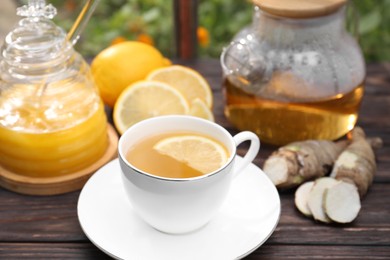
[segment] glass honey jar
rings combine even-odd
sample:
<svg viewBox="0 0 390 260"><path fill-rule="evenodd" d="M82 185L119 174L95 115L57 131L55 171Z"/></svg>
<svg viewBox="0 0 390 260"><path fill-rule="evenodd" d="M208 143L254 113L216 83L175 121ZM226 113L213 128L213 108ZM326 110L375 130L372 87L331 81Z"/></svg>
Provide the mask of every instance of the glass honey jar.
<svg viewBox="0 0 390 260"><path fill-rule="evenodd" d="M46 177L61 176L73 173L88 167L100 158L105 152L108 145L107 128L107 121L103 105L94 82L88 65L82 57L73 48L73 43L69 41L63 29L55 25L51 20L56 14L56 9L51 5L46 5L45 1L29 1L28 5L18 8L17 14L24 17L6 37L1 49L0 64L0 166L9 171L22 176L35 177Z"/></svg>

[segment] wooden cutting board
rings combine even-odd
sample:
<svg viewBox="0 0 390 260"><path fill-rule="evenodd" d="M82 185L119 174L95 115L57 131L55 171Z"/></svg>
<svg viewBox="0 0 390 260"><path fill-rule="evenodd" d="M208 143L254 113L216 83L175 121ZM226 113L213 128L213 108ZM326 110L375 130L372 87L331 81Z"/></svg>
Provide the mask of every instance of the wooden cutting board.
<svg viewBox="0 0 390 260"><path fill-rule="evenodd" d="M101 167L114 158L117 154L118 137L116 132L112 126L108 124L107 131L109 144L105 152L101 158L91 165L79 171L67 175L52 177L41 177L43 178L25 176L12 172L0 166L0 186L4 188L18 193L30 195L54 195L61 194L81 189L92 174Z"/></svg>

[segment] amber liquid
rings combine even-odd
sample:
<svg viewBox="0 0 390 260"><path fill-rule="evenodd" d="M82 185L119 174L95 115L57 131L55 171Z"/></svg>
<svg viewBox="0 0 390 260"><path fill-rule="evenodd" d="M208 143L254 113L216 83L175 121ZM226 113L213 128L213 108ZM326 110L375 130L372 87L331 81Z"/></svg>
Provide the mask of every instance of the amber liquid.
<svg viewBox="0 0 390 260"><path fill-rule="evenodd" d="M205 174L193 168L189 167L186 163L178 161L166 155L161 154L152 148L156 143L165 138L183 135L188 134L194 135L194 133L173 132L175 133L167 133L151 136L140 141L130 148L126 155L126 160L131 164L140 170L150 174L162 177L171 178L186 178L197 177ZM211 137L200 135L201 136L211 139L216 142L223 146L221 143Z"/></svg>
<svg viewBox="0 0 390 260"><path fill-rule="evenodd" d="M32 177L49 177L60 176L76 172L90 166L103 155L106 150L108 143L108 139L106 129L107 122L104 110L103 104L100 104L95 112L83 122L71 127L56 131L40 133L31 133L9 129L0 126L0 165L16 173Z"/></svg>
<svg viewBox="0 0 390 260"><path fill-rule="evenodd" d="M11 172L31 177L56 177L76 173L89 167L103 156L108 145L107 122L104 106L96 92L83 82L74 82L65 80L50 83L43 93L39 84L16 84L9 88L5 88L0 97L0 165Z"/></svg>
<svg viewBox="0 0 390 260"><path fill-rule="evenodd" d="M243 91L236 86L225 80L223 84L226 103L225 110L225 114L232 124L241 130L249 130L255 132L260 138L264 142L278 145L282 145L294 141L310 139L324 139L333 140L342 136L352 129L356 123L359 109L364 90L363 85L359 85L352 91L343 95L338 95L328 99L316 102L296 103L283 102L265 99L261 97L252 95Z"/></svg>

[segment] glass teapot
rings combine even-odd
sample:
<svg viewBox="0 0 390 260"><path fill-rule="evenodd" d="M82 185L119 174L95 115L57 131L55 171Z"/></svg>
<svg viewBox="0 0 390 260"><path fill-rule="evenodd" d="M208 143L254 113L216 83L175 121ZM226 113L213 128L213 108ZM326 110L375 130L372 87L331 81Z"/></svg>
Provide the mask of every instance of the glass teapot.
<svg viewBox="0 0 390 260"><path fill-rule="evenodd" d="M224 79L223 84L225 99L225 115L238 129L255 131L264 142L280 145L299 140L312 139L337 139L353 128L357 120L358 111L363 94L363 84L365 76L365 65L362 53L356 41L345 29L346 0L317 1L299 0L253 0L257 7L251 27L243 33L239 33L220 55Z"/></svg>
<svg viewBox="0 0 390 260"><path fill-rule="evenodd" d="M69 39L63 29L56 26L51 20L56 14L56 9L51 5L46 5L44 0L30 1L27 5L17 9L17 14L24 17L6 37L1 49L0 66L0 166L14 173L32 177L48 177L66 175L84 169L99 159L104 153L108 145L106 117L104 111L104 107L95 85L88 65L78 53L74 51L73 45L78 39L73 37Z"/></svg>

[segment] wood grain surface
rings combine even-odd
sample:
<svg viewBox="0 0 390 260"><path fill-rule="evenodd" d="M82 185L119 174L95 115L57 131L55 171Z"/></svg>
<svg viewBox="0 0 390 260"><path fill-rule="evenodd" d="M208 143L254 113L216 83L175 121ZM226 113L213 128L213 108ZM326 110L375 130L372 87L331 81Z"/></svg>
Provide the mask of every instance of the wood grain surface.
<svg viewBox="0 0 390 260"><path fill-rule="evenodd" d="M244 259L314 259L318 258L337 259L390 259L390 74L390 63L368 65L365 93L359 116L358 125L363 127L369 136L378 136L382 138L385 146L376 152L378 169L372 186L362 203L362 208L358 217L353 223L345 225L329 224L322 224L301 215L295 208L293 202L294 191L280 191L282 210L280 221L275 231L266 243ZM79 191L53 196L31 196L19 194L0 188L0 259L110 259L89 241L80 228L77 216L77 203ZM239 132L232 127L223 114L223 98L221 90L221 69L218 60L196 60L194 61L176 62L193 67L206 77L213 89L214 97L214 105L213 110L217 122L234 134ZM277 148L270 145L262 144L261 151L254 163L262 168L265 158ZM111 112L107 109L109 117Z"/></svg>

